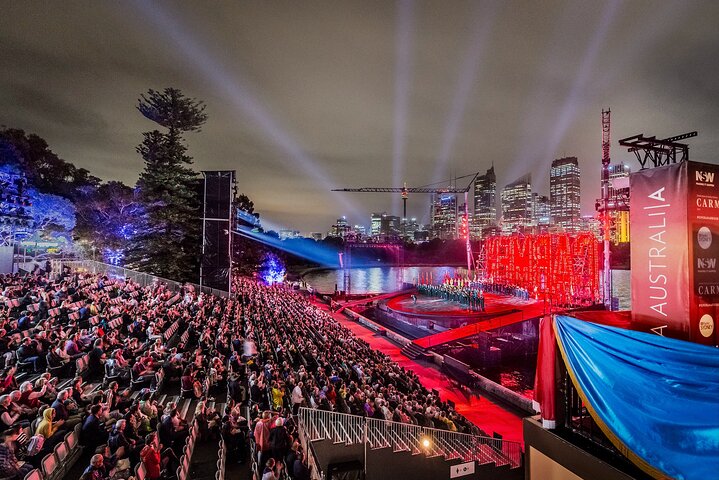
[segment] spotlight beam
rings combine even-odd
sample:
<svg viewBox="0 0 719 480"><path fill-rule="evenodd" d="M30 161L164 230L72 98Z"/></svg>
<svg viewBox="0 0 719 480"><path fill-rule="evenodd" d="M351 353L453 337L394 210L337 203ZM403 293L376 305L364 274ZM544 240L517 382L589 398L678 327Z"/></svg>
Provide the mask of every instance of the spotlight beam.
<svg viewBox="0 0 719 480"><path fill-rule="evenodd" d="M309 240L305 242L297 242L296 248L292 248L288 243L280 240L243 227L239 227L231 232L235 234L291 254L311 261L327 267L338 267L338 262L337 251L325 248L321 246L315 245L313 241Z"/></svg>
<svg viewBox="0 0 719 480"><path fill-rule="evenodd" d="M394 85L393 166L393 185L401 185L403 181L407 135L407 125L412 67L414 12L414 0L398 0L397 5L397 20L395 52L396 62ZM397 212L399 208L400 197L392 195L392 212Z"/></svg>
<svg viewBox="0 0 719 480"><path fill-rule="evenodd" d="M495 19L499 10L499 3L490 1L488 12L477 7L473 17L473 28L471 36L459 74L459 78L443 134L442 141L436 160L434 173L432 178L436 182L440 181L445 175L446 168L454 148L455 142L460 130L467 103L479 73L482 58L487 48Z"/></svg>
<svg viewBox="0 0 719 480"><path fill-rule="evenodd" d="M582 99L583 91L592 74L598 56L605 42L613 21L617 14L621 5L621 0L611 0L605 8L599 23L592 36L584 54L578 71L569 93L565 99L545 150L544 161L553 158L558 147L576 114Z"/></svg>
<svg viewBox="0 0 719 480"><path fill-rule="evenodd" d="M252 93L246 82L236 74L230 75L224 67L197 41L189 35L190 29L185 28L164 9L160 3L141 0L132 0L133 4L151 23L175 43L186 60L197 66L200 72L222 92L227 100L245 117L250 119L264 134L281 154L279 158L286 162L287 168L294 172L299 172L324 185L323 190L331 190L331 186L336 184L329 176L289 133L285 131L256 97ZM333 199L341 209L361 218L365 217L360 210L344 196L335 193Z"/></svg>

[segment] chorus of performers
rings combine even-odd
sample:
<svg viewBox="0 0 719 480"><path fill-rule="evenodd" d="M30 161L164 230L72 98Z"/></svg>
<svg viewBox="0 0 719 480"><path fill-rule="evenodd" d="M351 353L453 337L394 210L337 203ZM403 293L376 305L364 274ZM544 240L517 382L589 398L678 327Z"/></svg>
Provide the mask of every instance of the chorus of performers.
<svg viewBox="0 0 719 480"><path fill-rule="evenodd" d="M456 302L466 306L473 311L485 312L485 292L489 292L497 294L513 296L523 300L530 300L530 293L527 289L513 285L496 284L491 282L471 281L460 278L452 278L446 274L443 282L439 284L426 283L424 278L417 286L418 293L428 296L434 297Z"/></svg>

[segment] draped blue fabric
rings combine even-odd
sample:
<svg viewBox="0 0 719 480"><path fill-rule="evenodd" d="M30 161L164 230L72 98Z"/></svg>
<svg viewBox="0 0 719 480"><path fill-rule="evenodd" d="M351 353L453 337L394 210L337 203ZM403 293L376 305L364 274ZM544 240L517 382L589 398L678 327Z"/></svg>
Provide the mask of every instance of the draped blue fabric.
<svg viewBox="0 0 719 480"><path fill-rule="evenodd" d="M655 477L667 476L680 479L719 479L719 349L650 334L590 323L566 316L556 316L555 327L558 343L569 372L593 417L616 446L629 458Z"/></svg>

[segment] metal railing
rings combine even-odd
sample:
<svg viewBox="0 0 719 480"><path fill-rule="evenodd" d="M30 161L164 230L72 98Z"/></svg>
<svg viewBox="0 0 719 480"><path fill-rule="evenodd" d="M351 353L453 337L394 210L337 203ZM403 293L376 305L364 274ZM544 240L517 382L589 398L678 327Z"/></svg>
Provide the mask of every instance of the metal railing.
<svg viewBox="0 0 719 480"><path fill-rule="evenodd" d="M508 465L512 468L522 467L522 448L520 443L494 438L423 427L415 425L302 407L299 413L299 423L300 431L306 441L329 440L336 444L342 443L346 445L363 444L372 449L391 448L393 452L405 451L430 457L441 456L447 460L460 459L465 462L476 461L480 464L494 463L498 466Z"/></svg>
<svg viewBox="0 0 719 480"><path fill-rule="evenodd" d="M80 260L66 261L58 260L52 262L52 270L57 273L61 272L63 268L67 267L73 270L90 272L94 274L100 274L125 280L131 280L137 283L142 287L159 283L166 284L172 291L179 291L183 285L192 285L196 291L214 295L225 298L229 297L229 292L208 287L189 282L178 282L153 275L125 268L91 260Z"/></svg>

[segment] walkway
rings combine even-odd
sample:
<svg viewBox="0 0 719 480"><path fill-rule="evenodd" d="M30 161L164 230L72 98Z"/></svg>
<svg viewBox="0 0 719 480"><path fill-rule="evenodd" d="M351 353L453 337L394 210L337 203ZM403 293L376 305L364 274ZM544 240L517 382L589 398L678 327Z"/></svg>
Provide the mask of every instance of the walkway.
<svg viewBox="0 0 719 480"><path fill-rule="evenodd" d="M427 349L475 335L483 331L491 330L527 320L542 317L545 313L545 305L541 302L534 302L515 307L520 310L494 317L488 320L484 320L462 327L456 328L414 340L413 342L422 348Z"/></svg>
<svg viewBox="0 0 719 480"><path fill-rule="evenodd" d="M494 432L501 434L504 439L523 443L522 424L522 417L508 411L484 397L479 398L466 392L453 387L447 376L441 372L436 366L409 359L400 353L400 348L385 337L377 335L372 331L338 313L334 313L333 317L357 336L370 344L372 348L382 352L389 356L393 361L418 375L426 388L438 390L442 399L453 401L456 405L456 410L490 435ZM329 312L327 305L317 302L317 306Z"/></svg>

